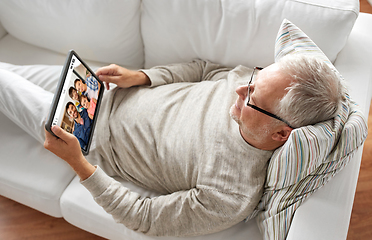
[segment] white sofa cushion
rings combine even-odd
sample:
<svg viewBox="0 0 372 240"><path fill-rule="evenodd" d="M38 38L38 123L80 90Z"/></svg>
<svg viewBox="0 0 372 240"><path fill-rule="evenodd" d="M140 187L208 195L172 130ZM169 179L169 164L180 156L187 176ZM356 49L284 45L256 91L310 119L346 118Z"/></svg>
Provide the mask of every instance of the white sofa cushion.
<svg viewBox="0 0 372 240"><path fill-rule="evenodd" d="M191 0L185 1L163 0L143 0L143 9L141 25L142 33L145 49L145 67L178 62L187 62L194 58L206 59L232 67L241 64L252 68L257 65L266 66L274 62L274 44L277 31L283 19L286 18L295 23L308 34L320 46L330 59L333 62L345 43L359 12L359 2L355 0L295 0L237 1L221 1Z"/></svg>
<svg viewBox="0 0 372 240"><path fill-rule="evenodd" d="M19 65L45 64L56 65L63 65L66 58L66 54L63 54L30 44L20 40L9 34L0 39L0 62L4 62Z"/></svg>
<svg viewBox="0 0 372 240"><path fill-rule="evenodd" d="M143 67L143 46L140 31L140 0L115 0L111 1L91 0L70 1L50 0L37 0L33 1L23 0L2 0L0 3L0 19L2 24L8 33L25 42L41 47L65 54L71 49L75 49L83 58L98 62L115 63L132 68L139 68Z"/></svg>
<svg viewBox="0 0 372 240"><path fill-rule="evenodd" d="M0 130L1 134L0 143L0 194L13 199L47 214L57 217L62 217L59 203L60 197L67 186L75 175L71 168L65 162L46 150L40 142L35 140L43 133L43 129L40 129L40 124L34 120L32 116L26 114L31 112L22 110L29 119L18 116L17 119L23 119L25 125L23 127L24 131L7 117L0 111ZM43 87L46 91L54 92L59 76L61 72L62 66L17 66L0 62L1 77L9 83L19 81L18 76L21 76L38 86ZM24 106L15 100L13 102L17 109L23 110ZM48 101L48 95L52 96L51 92L50 94L45 94L43 100ZM2 85L5 89L10 86ZM18 91L22 92L23 88L19 88ZM44 109L41 106L37 109ZM32 134L34 138L30 135L26 132ZM10 113L9 117L13 117Z"/></svg>
<svg viewBox="0 0 372 240"><path fill-rule="evenodd" d="M0 39L4 37L7 33L3 26L2 25L0 21Z"/></svg>

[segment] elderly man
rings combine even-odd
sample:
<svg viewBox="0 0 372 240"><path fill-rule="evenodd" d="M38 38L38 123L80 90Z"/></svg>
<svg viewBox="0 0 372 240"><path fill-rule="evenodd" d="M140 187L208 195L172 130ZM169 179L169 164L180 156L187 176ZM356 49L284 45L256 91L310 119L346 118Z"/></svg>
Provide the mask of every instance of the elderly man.
<svg viewBox="0 0 372 240"><path fill-rule="evenodd" d="M97 202L119 222L131 229L155 236L192 236L220 231L240 222L252 213L261 197L266 174L267 164L274 150L285 143L293 129L332 118L338 109L344 90L334 73L326 64L315 59L301 56L291 56L265 68L250 69L242 66L230 69L205 61L199 60L185 64L176 64L138 71L133 71L114 65L101 68L96 72L100 79L107 83L115 83L118 87L106 93L101 109L96 135L96 146L86 159L81 153L78 140L57 126L51 128L57 138L46 132L45 147L67 162L81 178L83 184L91 193ZM161 196L154 198L142 198L107 175L117 175L140 186L159 192Z"/></svg>

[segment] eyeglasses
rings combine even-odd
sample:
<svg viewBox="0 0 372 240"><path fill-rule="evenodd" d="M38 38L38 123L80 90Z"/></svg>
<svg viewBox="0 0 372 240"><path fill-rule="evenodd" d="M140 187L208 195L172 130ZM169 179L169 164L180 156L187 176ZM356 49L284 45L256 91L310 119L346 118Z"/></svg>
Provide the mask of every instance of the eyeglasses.
<svg viewBox="0 0 372 240"><path fill-rule="evenodd" d="M274 114L271 113L256 106L249 103L250 99L250 86L255 78L256 78L258 71L262 70L264 68L260 67L255 67L252 73L250 80L248 84L248 92L246 100L246 105L266 115L281 121L285 123L290 127L294 129L288 122Z"/></svg>

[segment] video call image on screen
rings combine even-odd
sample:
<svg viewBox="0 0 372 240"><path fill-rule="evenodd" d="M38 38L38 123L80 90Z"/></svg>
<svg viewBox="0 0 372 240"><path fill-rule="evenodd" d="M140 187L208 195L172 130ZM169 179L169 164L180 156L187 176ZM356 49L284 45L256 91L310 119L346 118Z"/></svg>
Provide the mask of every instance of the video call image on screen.
<svg viewBox="0 0 372 240"><path fill-rule="evenodd" d="M53 120L52 125L58 125L66 131L76 136L80 142L81 148L86 149L92 126L96 108L97 101L101 85L97 80L78 59L73 54L63 87Z"/></svg>

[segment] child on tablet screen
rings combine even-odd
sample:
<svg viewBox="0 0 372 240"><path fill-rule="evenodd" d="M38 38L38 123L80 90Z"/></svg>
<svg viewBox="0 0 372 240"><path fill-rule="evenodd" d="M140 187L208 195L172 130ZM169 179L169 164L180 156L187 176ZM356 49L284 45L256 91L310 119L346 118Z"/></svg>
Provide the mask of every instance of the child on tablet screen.
<svg viewBox="0 0 372 240"><path fill-rule="evenodd" d="M74 83L75 88L84 95L88 97L88 99L92 99L93 98L97 99L99 94L100 86L99 82L92 76L88 76L86 79L86 82L80 79L76 79Z"/></svg>
<svg viewBox="0 0 372 240"><path fill-rule="evenodd" d="M81 113L82 108L83 108L81 104L80 103L80 99L79 101L80 96L76 89L74 87L70 87L69 92L69 96L75 101L75 105L79 113L80 111Z"/></svg>
<svg viewBox="0 0 372 240"><path fill-rule="evenodd" d="M88 98L88 97L84 95L81 95L80 98L80 102L81 106L87 110L88 115L90 119L94 119L93 118L95 112L97 100L95 98L91 98L90 102Z"/></svg>

